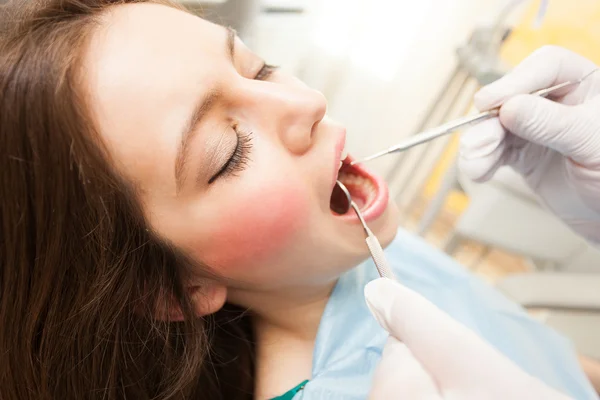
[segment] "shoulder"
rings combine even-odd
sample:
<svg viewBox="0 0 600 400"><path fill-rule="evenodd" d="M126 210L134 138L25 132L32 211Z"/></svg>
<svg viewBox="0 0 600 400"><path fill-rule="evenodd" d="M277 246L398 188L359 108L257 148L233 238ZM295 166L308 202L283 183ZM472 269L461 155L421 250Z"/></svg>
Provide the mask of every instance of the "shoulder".
<svg viewBox="0 0 600 400"><path fill-rule="evenodd" d="M492 286L470 272L450 257L427 243L423 239L404 230L399 230L395 240L385 249L388 260L401 283L418 292L454 318L470 328L529 373L560 389L579 398L587 398L582 394L589 393L589 387L586 383L570 343L557 333L534 319L520 306L507 298Z"/></svg>

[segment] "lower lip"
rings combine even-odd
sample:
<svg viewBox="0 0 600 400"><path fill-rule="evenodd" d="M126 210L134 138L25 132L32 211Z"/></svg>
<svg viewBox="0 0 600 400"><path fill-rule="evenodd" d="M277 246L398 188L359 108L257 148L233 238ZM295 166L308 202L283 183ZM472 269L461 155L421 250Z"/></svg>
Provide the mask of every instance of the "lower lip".
<svg viewBox="0 0 600 400"><path fill-rule="evenodd" d="M381 216L386 210L389 200L389 191L387 185L384 180L371 172L361 164L352 165L353 173L369 180L375 189L375 197L365 205L359 208L362 215L365 221L369 222L374 220ZM353 209L350 209L350 211L343 215L339 215L332 212L333 215L337 217L351 222L360 223L359 219ZM354 160L349 156L345 159L345 163L349 163Z"/></svg>

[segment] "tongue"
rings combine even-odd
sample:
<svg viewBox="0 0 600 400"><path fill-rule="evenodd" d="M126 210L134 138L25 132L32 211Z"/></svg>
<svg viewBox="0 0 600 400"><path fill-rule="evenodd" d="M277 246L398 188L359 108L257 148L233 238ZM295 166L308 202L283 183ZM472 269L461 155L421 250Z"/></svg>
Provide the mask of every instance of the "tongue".
<svg viewBox="0 0 600 400"><path fill-rule="evenodd" d="M357 205L359 209L361 209L365 206L366 202L366 199L360 186L361 185L347 184L346 186L350 194L353 201Z"/></svg>
<svg viewBox="0 0 600 400"><path fill-rule="evenodd" d="M353 197L353 199L354 203L358 206L359 210L362 210L366 203L362 198L357 198Z"/></svg>

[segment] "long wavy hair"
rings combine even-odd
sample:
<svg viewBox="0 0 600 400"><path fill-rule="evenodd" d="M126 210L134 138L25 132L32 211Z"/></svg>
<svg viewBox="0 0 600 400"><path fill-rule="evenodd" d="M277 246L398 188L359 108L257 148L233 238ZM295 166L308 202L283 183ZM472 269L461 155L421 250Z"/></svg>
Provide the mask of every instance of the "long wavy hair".
<svg viewBox="0 0 600 400"><path fill-rule="evenodd" d="M1 400L48 399L238 399L253 398L254 360L250 321L241 310L229 305L210 317L196 318L183 284L193 262L153 232L145 218L134 186L114 170L88 110L80 67L87 43L107 10L120 4L144 2L140 0L20 0L0 7L0 394ZM181 307L185 319L181 322L157 321L155 309L168 309L174 305ZM176 7L167 1L151 1Z"/></svg>

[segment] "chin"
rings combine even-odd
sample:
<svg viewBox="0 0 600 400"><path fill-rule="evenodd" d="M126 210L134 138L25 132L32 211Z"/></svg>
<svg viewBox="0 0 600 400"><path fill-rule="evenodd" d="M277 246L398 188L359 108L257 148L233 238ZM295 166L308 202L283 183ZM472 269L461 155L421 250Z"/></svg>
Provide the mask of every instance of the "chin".
<svg viewBox="0 0 600 400"><path fill-rule="evenodd" d="M399 211L395 203L389 202L384 213L379 219L370 225L370 228L377 237L382 247L386 247L392 243L397 233L399 225Z"/></svg>
<svg viewBox="0 0 600 400"><path fill-rule="evenodd" d="M381 216L367 225L375 235L383 248L389 246L392 242L397 234L399 223L399 212L396 204L389 204L384 212ZM350 257L348 263L343 270L347 270L363 262L371 257L367 247L364 241L364 231L356 229L356 240L359 242L353 242L351 249L346 251L346 255Z"/></svg>

